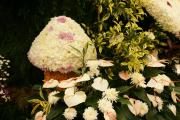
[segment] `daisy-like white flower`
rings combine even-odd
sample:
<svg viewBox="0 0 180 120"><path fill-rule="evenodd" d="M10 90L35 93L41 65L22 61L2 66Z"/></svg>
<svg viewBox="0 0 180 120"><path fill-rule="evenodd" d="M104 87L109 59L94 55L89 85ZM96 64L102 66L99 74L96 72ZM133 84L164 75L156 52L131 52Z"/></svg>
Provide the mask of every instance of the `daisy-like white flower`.
<svg viewBox="0 0 180 120"><path fill-rule="evenodd" d="M175 70L178 75L180 75L180 64L175 64Z"/></svg>
<svg viewBox="0 0 180 120"><path fill-rule="evenodd" d="M131 104L128 104L128 107L131 112L136 116L138 115L142 117L143 116L148 112L148 105L147 104L142 102L142 101L131 98L129 98L129 100Z"/></svg>
<svg viewBox="0 0 180 120"><path fill-rule="evenodd" d="M152 77L147 84L147 87L155 88L156 90L154 91L158 91L156 92L160 93L164 90L164 86L168 86L172 84L172 82L169 77L164 74L162 75L157 75L156 77Z"/></svg>
<svg viewBox="0 0 180 120"><path fill-rule="evenodd" d="M148 61L147 66L152 67L164 67L166 66L162 63L167 63L167 60L163 59L162 60L158 60L157 55L156 57L152 55L148 55L147 58Z"/></svg>
<svg viewBox="0 0 180 120"><path fill-rule="evenodd" d="M141 74L137 72L136 72L132 74L131 77L132 82L130 83L137 85L135 86L139 86L145 88L146 87L145 82L145 77Z"/></svg>
<svg viewBox="0 0 180 120"><path fill-rule="evenodd" d="M41 111L40 111L36 113L34 120L46 120L46 115L43 115L45 114Z"/></svg>
<svg viewBox="0 0 180 120"><path fill-rule="evenodd" d="M171 97L174 103L177 103L177 101L180 101L180 99L176 96L176 92L173 90L171 93Z"/></svg>
<svg viewBox="0 0 180 120"><path fill-rule="evenodd" d="M43 84L43 88L53 88L57 87L57 86L59 83L57 80L51 79L47 81Z"/></svg>
<svg viewBox="0 0 180 120"><path fill-rule="evenodd" d="M86 95L84 91L77 91L76 93L75 88L69 88L67 89L66 89L64 97L64 101L68 107L72 107L84 102L85 102L86 98Z"/></svg>
<svg viewBox="0 0 180 120"><path fill-rule="evenodd" d="M117 118L116 113L117 112L113 109L109 109L109 111L105 112L104 113L104 119L107 120L117 120L116 116Z"/></svg>
<svg viewBox="0 0 180 120"><path fill-rule="evenodd" d="M89 75L85 73L84 75L79 77L80 78L77 78L76 82L80 82L89 81L90 80L90 76Z"/></svg>
<svg viewBox="0 0 180 120"><path fill-rule="evenodd" d="M87 108L86 108L83 114L83 118L86 120L97 120L97 116L98 114L97 109L96 111L93 107L89 107Z"/></svg>
<svg viewBox="0 0 180 120"><path fill-rule="evenodd" d="M76 85L76 81L74 80L77 78L69 78L71 79L61 81L58 85L58 87L63 88L67 88L74 87Z"/></svg>
<svg viewBox="0 0 180 120"><path fill-rule="evenodd" d="M98 65L102 67L109 67L115 65L111 62L113 61L104 60L100 59L98 62L100 63Z"/></svg>
<svg viewBox="0 0 180 120"><path fill-rule="evenodd" d="M107 80L100 77L96 78L95 77L93 84L91 86L95 89L101 91L106 91L109 85L108 81Z"/></svg>
<svg viewBox="0 0 180 120"><path fill-rule="evenodd" d="M159 111L161 110L163 106L163 102L161 98L157 96L153 95L147 94L148 99L152 102L153 106L153 107L157 107Z"/></svg>
<svg viewBox="0 0 180 120"><path fill-rule="evenodd" d="M48 102L51 104L56 104L57 102L60 98L61 97L54 96L59 93L61 92L56 91L52 91L54 92L49 93L48 98Z"/></svg>
<svg viewBox="0 0 180 120"><path fill-rule="evenodd" d="M75 108L66 108L63 114L66 119L68 120L72 120L77 116L77 112Z"/></svg>
<svg viewBox="0 0 180 120"><path fill-rule="evenodd" d="M130 73L127 71L122 71L120 72L119 73L119 77L124 80L127 80L131 78L131 73Z"/></svg>
<svg viewBox="0 0 180 120"><path fill-rule="evenodd" d="M118 93L120 92L115 90L117 89L113 88L111 88L107 89L107 90L103 92L103 98L104 98L112 102L115 101L116 102L118 98Z"/></svg>
<svg viewBox="0 0 180 120"><path fill-rule="evenodd" d="M91 77L96 76L98 76L100 72L99 71L99 61L97 60L88 60L86 64L87 66L88 68L89 66L89 70L88 73Z"/></svg>
<svg viewBox="0 0 180 120"><path fill-rule="evenodd" d="M172 111L172 112L176 117L176 106L172 104L170 104L166 106Z"/></svg>
<svg viewBox="0 0 180 120"><path fill-rule="evenodd" d="M112 103L106 99L100 99L98 102L98 107L100 111L104 113L107 112L111 109L113 109Z"/></svg>

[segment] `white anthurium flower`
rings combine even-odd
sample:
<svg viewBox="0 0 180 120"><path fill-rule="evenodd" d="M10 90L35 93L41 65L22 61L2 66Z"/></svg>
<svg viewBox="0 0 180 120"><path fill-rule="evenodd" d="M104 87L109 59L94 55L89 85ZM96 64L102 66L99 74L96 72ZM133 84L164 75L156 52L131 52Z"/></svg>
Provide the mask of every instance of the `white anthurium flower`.
<svg viewBox="0 0 180 120"><path fill-rule="evenodd" d="M172 111L172 112L176 117L176 106L172 104L170 104L166 106Z"/></svg>
<svg viewBox="0 0 180 120"><path fill-rule="evenodd" d="M116 111L113 109L109 109L109 111L105 112L104 113L104 119L107 120L117 120Z"/></svg>
<svg viewBox="0 0 180 120"><path fill-rule="evenodd" d="M171 93L171 97L174 103L177 103L177 101L180 101L180 99L176 96L176 92L173 90Z"/></svg>
<svg viewBox="0 0 180 120"><path fill-rule="evenodd" d="M72 107L84 102L85 102L86 98L86 95L84 91L80 91L74 92L76 91L72 89L74 88L70 89L72 88L68 89L69 90L64 92L66 92L64 96L64 100L66 104L68 107ZM71 93L75 92L74 93L74 94Z"/></svg>
<svg viewBox="0 0 180 120"><path fill-rule="evenodd" d="M64 93L66 95L74 95L75 91L76 91L76 87L70 87L72 88L67 88Z"/></svg>
<svg viewBox="0 0 180 120"><path fill-rule="evenodd" d="M145 77L140 73L136 72L131 75L131 80L132 82L130 83L137 85L135 86L139 86L145 88L146 88L145 79Z"/></svg>
<svg viewBox="0 0 180 120"><path fill-rule="evenodd" d="M98 119L97 116L98 114L97 109L96 111L93 107L90 107L86 108L83 114L83 118L86 120L97 120Z"/></svg>
<svg viewBox="0 0 180 120"><path fill-rule="evenodd" d="M148 113L148 105L147 104L142 102L142 101L131 98L129 98L129 100L131 104L128 104L128 107L131 112L136 116L138 115L142 117L143 116L147 113Z"/></svg>
<svg viewBox="0 0 180 120"><path fill-rule="evenodd" d="M48 98L48 102L51 104L56 104L57 102L60 98L61 97L54 96L59 93L61 92L56 91L52 91L54 92L49 93Z"/></svg>
<svg viewBox="0 0 180 120"><path fill-rule="evenodd" d="M165 67L165 65L161 63L167 63L167 60L163 59L162 60L158 60L157 55L156 57L152 55L148 55L147 57L148 61L147 66L152 67Z"/></svg>
<svg viewBox="0 0 180 120"><path fill-rule="evenodd" d="M153 106L153 107L157 107L159 111L161 110L163 106L163 102L161 98L158 96L147 94L148 99L152 102Z"/></svg>
<svg viewBox="0 0 180 120"><path fill-rule="evenodd" d="M35 118L34 120L46 120L46 115L43 115L45 114L41 111L40 111L36 113Z"/></svg>
<svg viewBox="0 0 180 120"><path fill-rule="evenodd" d="M51 79L47 81L45 81L44 85L43 83L43 88L54 88L58 86L59 82L57 80Z"/></svg>
<svg viewBox="0 0 180 120"><path fill-rule="evenodd" d="M58 85L58 87L63 88L67 88L74 87L76 85L76 81L74 80L77 78L72 78L65 80L61 81Z"/></svg>
<svg viewBox="0 0 180 120"><path fill-rule="evenodd" d="M66 108L63 114L66 119L68 120L72 120L77 116L77 112L75 108Z"/></svg>
<svg viewBox="0 0 180 120"><path fill-rule="evenodd" d="M90 80L90 76L89 75L85 73L85 74L77 79L76 82L80 82L89 81Z"/></svg>
<svg viewBox="0 0 180 120"><path fill-rule="evenodd" d="M111 102L106 99L100 99L98 102L98 107L100 111L104 113L110 111L108 110L113 109L112 102Z"/></svg>
<svg viewBox="0 0 180 120"><path fill-rule="evenodd" d="M169 77L168 77L164 74L162 75L157 75L156 77L152 77L147 84L147 87L155 88L155 92L156 90L159 94L160 93L164 90L164 86L167 86L172 85L172 82Z"/></svg>
<svg viewBox="0 0 180 120"><path fill-rule="evenodd" d="M116 102L118 98L118 93L120 92L115 90L117 89L113 88L109 88L105 91L104 91L102 95L104 99L106 99L112 102L114 102L112 101Z"/></svg>
<svg viewBox="0 0 180 120"><path fill-rule="evenodd" d="M180 76L180 64L175 64L175 70L178 76L179 74Z"/></svg>
<svg viewBox="0 0 180 120"><path fill-rule="evenodd" d="M115 65L111 62L113 61L104 60L100 59L98 62L100 63L98 65L102 67L109 67Z"/></svg>
<svg viewBox="0 0 180 120"><path fill-rule="evenodd" d="M95 78L93 84L91 86L95 89L101 91L106 91L108 88L109 84L107 80L100 77L96 77L98 78Z"/></svg>
<svg viewBox="0 0 180 120"><path fill-rule="evenodd" d="M127 80L131 78L131 73L130 73L127 71L122 71L120 72L119 73L119 77L124 80Z"/></svg>
<svg viewBox="0 0 180 120"><path fill-rule="evenodd" d="M99 61L97 60L88 60L86 64L87 66L88 67L89 67L88 75L92 76L90 77L97 76L98 76L100 72L99 71Z"/></svg>

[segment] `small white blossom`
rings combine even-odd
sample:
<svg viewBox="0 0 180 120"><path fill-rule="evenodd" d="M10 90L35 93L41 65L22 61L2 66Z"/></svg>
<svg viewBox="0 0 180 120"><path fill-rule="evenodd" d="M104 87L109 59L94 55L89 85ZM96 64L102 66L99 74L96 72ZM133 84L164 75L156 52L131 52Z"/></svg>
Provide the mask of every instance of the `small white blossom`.
<svg viewBox="0 0 180 120"><path fill-rule="evenodd" d="M86 120L97 120L97 116L98 114L97 110L93 109L95 108L89 107L87 108L86 108L83 114L83 118Z"/></svg>
<svg viewBox="0 0 180 120"><path fill-rule="evenodd" d="M103 60L101 59L97 62L99 62L98 65L102 67L109 67L115 65L111 62L113 61Z"/></svg>
<svg viewBox="0 0 180 120"><path fill-rule="evenodd" d="M93 84L91 86L95 89L101 91L106 91L109 85L108 81L107 80L100 77L96 78L95 77Z"/></svg>
<svg viewBox="0 0 180 120"><path fill-rule="evenodd" d="M100 99L98 102L98 107L100 111L104 113L104 112L108 112L110 110L108 109L113 109L112 103L106 99Z"/></svg>
<svg viewBox="0 0 180 120"><path fill-rule="evenodd" d="M153 107L157 107L159 111L161 110L163 106L163 102L161 98L157 96L153 95L147 94L147 96L152 103L153 105Z"/></svg>
<svg viewBox="0 0 180 120"><path fill-rule="evenodd" d="M117 120L116 116L117 117L116 115L116 111L114 109L110 109L106 112L104 112L104 119L107 120Z"/></svg>
<svg viewBox="0 0 180 120"><path fill-rule="evenodd" d="M61 97L54 96L59 93L61 92L56 91L52 91L54 92L49 93L48 98L48 102L51 104L56 104L57 102L60 98Z"/></svg>
<svg viewBox="0 0 180 120"><path fill-rule="evenodd" d="M165 67L165 64L162 63L166 63L167 60L163 59L162 60L158 60L158 59L157 55L156 57L150 54L150 55L147 56L147 60L148 60L147 66L152 67Z"/></svg>
<svg viewBox="0 0 180 120"><path fill-rule="evenodd" d="M170 104L166 106L172 111L172 112L176 117L176 106L172 104Z"/></svg>
<svg viewBox="0 0 180 120"><path fill-rule="evenodd" d="M107 89L107 90L103 92L103 98L107 99L108 100L113 102L114 100L116 102L118 98L118 92L119 94L118 90L117 92L115 88L111 88Z"/></svg>
<svg viewBox="0 0 180 120"><path fill-rule="evenodd" d="M180 100L176 95L176 92L173 90L171 93L171 97L174 103L178 103L176 102Z"/></svg>
<svg viewBox="0 0 180 120"><path fill-rule="evenodd" d="M47 81L46 80L43 86L43 88L54 88L58 86L59 82L57 80L51 79Z"/></svg>
<svg viewBox="0 0 180 120"><path fill-rule="evenodd" d="M34 120L46 120L46 115L44 115L42 111L40 111L36 113L35 118Z"/></svg>
<svg viewBox="0 0 180 120"><path fill-rule="evenodd" d="M89 70L88 73L91 77L96 76L98 76L100 72L99 71L99 61L97 60L88 60L86 64L87 66L88 68L89 66Z"/></svg>
<svg viewBox="0 0 180 120"><path fill-rule="evenodd" d="M89 81L90 80L90 76L89 75L85 73L83 76L77 78L76 82L80 82Z"/></svg>
<svg viewBox="0 0 180 120"><path fill-rule="evenodd" d="M66 119L68 120L72 120L77 116L77 112L75 108L66 108L63 114Z"/></svg>
<svg viewBox="0 0 180 120"><path fill-rule="evenodd" d="M131 77L132 82L130 83L136 84L134 85L139 86L145 88L146 87L145 82L145 77L141 74L137 72L136 72L132 74Z"/></svg>

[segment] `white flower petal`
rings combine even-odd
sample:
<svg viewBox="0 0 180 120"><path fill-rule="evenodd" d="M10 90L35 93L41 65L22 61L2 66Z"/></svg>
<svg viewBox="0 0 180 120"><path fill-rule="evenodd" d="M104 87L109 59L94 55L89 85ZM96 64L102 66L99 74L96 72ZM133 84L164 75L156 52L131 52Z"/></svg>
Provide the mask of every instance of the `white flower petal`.
<svg viewBox="0 0 180 120"><path fill-rule="evenodd" d="M109 111L104 113L104 119L107 120L117 120L116 115L116 111L113 109L109 109Z"/></svg>
<svg viewBox="0 0 180 120"><path fill-rule="evenodd" d="M48 98L48 102L51 104L56 104L57 102L60 98L61 97L54 96L59 93L61 92L56 91L52 91L54 92L49 93Z"/></svg>
<svg viewBox="0 0 180 120"><path fill-rule="evenodd" d="M76 84L75 80L71 79L67 79L69 80L64 80L59 83L58 86L58 87L63 88L67 88L74 87Z"/></svg>
<svg viewBox="0 0 180 120"><path fill-rule="evenodd" d="M78 78L76 81L76 82L80 82L89 81L90 80L90 76L88 74L84 74L83 76Z"/></svg>
<svg viewBox="0 0 180 120"><path fill-rule="evenodd" d="M176 117L176 106L172 104L170 104L166 106L172 111L172 112Z"/></svg>
<svg viewBox="0 0 180 120"><path fill-rule="evenodd" d="M120 72L119 73L119 77L124 80L127 80L131 78L131 73L130 73L127 71L122 71Z"/></svg>
<svg viewBox="0 0 180 120"><path fill-rule="evenodd" d="M175 70L178 75L180 75L180 64L175 64Z"/></svg>
<svg viewBox="0 0 180 120"><path fill-rule="evenodd" d="M95 78L93 84L91 86L95 89L101 91L106 91L109 85L108 81L105 79L100 78L102 77L97 77L99 78Z"/></svg>
<svg viewBox="0 0 180 120"><path fill-rule="evenodd" d="M75 91L76 88L74 87L70 87L72 88L67 88L64 93L66 94L64 95L74 95Z"/></svg>
<svg viewBox="0 0 180 120"><path fill-rule="evenodd" d="M104 60L100 59L99 62L99 66L104 67L109 67L115 65L111 62L113 61Z"/></svg>
<svg viewBox="0 0 180 120"><path fill-rule="evenodd" d="M163 106L163 102L161 98L158 96L147 94L147 96L152 103L154 107L157 107L159 111L161 110Z"/></svg>
<svg viewBox="0 0 180 120"><path fill-rule="evenodd" d="M43 86L43 88L54 88L58 86L59 82L57 80L51 79L47 81L46 81Z"/></svg>
<svg viewBox="0 0 180 120"><path fill-rule="evenodd" d="M64 100L66 104L68 107L72 107L84 102L85 102L86 98L86 96L85 92L81 91L76 92L74 95L66 95L64 96Z"/></svg>

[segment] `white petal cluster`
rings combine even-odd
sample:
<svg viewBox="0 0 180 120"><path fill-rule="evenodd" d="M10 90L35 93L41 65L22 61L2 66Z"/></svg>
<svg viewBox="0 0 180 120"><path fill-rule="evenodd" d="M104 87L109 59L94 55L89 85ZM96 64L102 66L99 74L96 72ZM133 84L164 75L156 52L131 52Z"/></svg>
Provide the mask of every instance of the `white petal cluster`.
<svg viewBox="0 0 180 120"><path fill-rule="evenodd" d="M87 43L91 42L90 38L86 35L84 31L81 27L80 25L70 18L65 16L60 16L58 17L51 18L51 19L47 25L45 27L35 39L28 53L28 57L31 63L37 67L43 70L56 71L58 71L62 73L66 73L75 70L82 67L83 66L83 62L81 60L82 56L81 55L78 51L82 52ZM90 59L96 59L96 52L95 48L93 44L89 44L88 46L87 53L85 56L85 61L89 60Z"/></svg>
<svg viewBox="0 0 180 120"><path fill-rule="evenodd" d="M154 56L150 54L150 55L147 56L147 66L152 67L165 67L165 64L162 63L166 63L166 60L165 59L159 60L157 56Z"/></svg>
<svg viewBox="0 0 180 120"><path fill-rule="evenodd" d="M157 107L159 111L161 110L163 106L163 102L161 98L158 96L147 94L147 96L152 103L153 105L153 107Z"/></svg>
<svg viewBox="0 0 180 120"><path fill-rule="evenodd" d="M176 106L172 104L170 104L166 106L172 111L172 112L176 117Z"/></svg>
<svg viewBox="0 0 180 120"><path fill-rule="evenodd" d="M108 100L112 102L114 102L112 101L116 102L118 98L118 92L119 94L118 90L117 92L115 88L108 88L107 90L103 92L103 98Z"/></svg>
<svg viewBox="0 0 180 120"><path fill-rule="evenodd" d="M60 92L58 91L52 91L54 92L49 93L48 98L48 102L51 104L56 104L57 102L60 98L61 97L54 96Z"/></svg>
<svg viewBox="0 0 180 120"><path fill-rule="evenodd" d="M136 116L138 115L142 117L143 116L147 113L148 113L148 105L147 104L142 102L142 101L131 98L129 98L129 100L131 104L128 104L128 107L131 112Z"/></svg>
<svg viewBox="0 0 180 120"><path fill-rule="evenodd" d="M171 97L174 103L177 103L177 101L180 101L180 100L177 95L177 93L173 90L171 93Z"/></svg>
<svg viewBox="0 0 180 120"><path fill-rule="evenodd" d="M116 116L117 118L116 113L117 112L113 109L109 109L109 111L105 112L104 113L104 119L107 120L117 120Z"/></svg>
<svg viewBox="0 0 180 120"><path fill-rule="evenodd" d="M86 108L83 114L83 118L86 120L97 120L97 116L98 114L97 109L96 111L93 107L89 107L87 108Z"/></svg>
<svg viewBox="0 0 180 120"><path fill-rule="evenodd" d="M76 91L76 88L74 87L70 88L68 88L65 90L64 101L68 107L72 107L82 103L85 102L86 98L86 95L84 91Z"/></svg>
<svg viewBox="0 0 180 120"><path fill-rule="evenodd" d="M77 112L75 108L66 108L63 114L66 119L68 120L72 120L77 116Z"/></svg>
<svg viewBox="0 0 180 120"><path fill-rule="evenodd" d="M164 74L160 75L160 74L155 77L152 77L147 84L147 87L155 88L155 91L159 93L160 93L164 90L164 86L168 86L172 84L172 82L169 77Z"/></svg>
<svg viewBox="0 0 180 120"><path fill-rule="evenodd" d="M113 106L111 102L106 99L100 99L98 102L98 107L100 111L104 113L110 111L108 110L113 109Z"/></svg>
<svg viewBox="0 0 180 120"><path fill-rule="evenodd" d="M180 35L180 8L179 10L180 5L180 1L178 0L141 0L143 1L143 5L150 14L160 23L165 30L171 32L179 37Z"/></svg>
<svg viewBox="0 0 180 120"><path fill-rule="evenodd" d="M175 64L175 70L178 76L179 74L180 76L180 64Z"/></svg>
<svg viewBox="0 0 180 120"><path fill-rule="evenodd" d="M131 80L132 82L130 83L137 85L135 86L139 86L145 88L146 87L145 82L145 77L140 73L136 72L131 75Z"/></svg>

